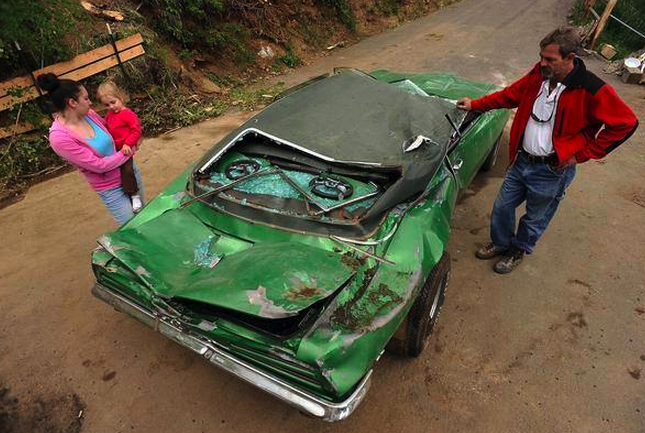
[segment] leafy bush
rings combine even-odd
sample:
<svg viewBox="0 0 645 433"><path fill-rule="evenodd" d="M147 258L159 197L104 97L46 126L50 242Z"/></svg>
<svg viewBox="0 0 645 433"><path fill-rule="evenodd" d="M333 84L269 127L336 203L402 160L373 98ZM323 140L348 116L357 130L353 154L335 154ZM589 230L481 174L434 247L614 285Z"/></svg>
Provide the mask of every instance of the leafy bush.
<svg viewBox="0 0 645 433"><path fill-rule="evenodd" d="M293 50L293 46L290 44L286 44L286 53L282 55L278 56L276 60L281 63L290 68L294 68L299 65L300 65L301 61L297 54Z"/></svg>
<svg viewBox="0 0 645 433"><path fill-rule="evenodd" d="M329 5L335 9L339 16L341 20L350 30L355 31L356 29L356 22L354 14L347 0L317 0L324 4Z"/></svg>
<svg viewBox="0 0 645 433"><path fill-rule="evenodd" d="M143 0L143 4L147 5L154 8L158 17L153 24L159 32L172 39L186 46L192 46L195 42L195 36L192 31L188 29L186 23L191 22L198 24L205 28L214 23L215 19L220 17L226 6L224 0Z"/></svg>
<svg viewBox="0 0 645 433"><path fill-rule="evenodd" d="M35 69L41 66L41 62L46 65L69 59L74 55L70 45L63 42L65 36L72 31L79 16L83 11L78 1L70 0L32 0L28 1L0 1L0 71L7 71L0 74L0 79L6 77L8 73L23 69L22 62L14 45L14 41L18 42L24 54L26 63L25 67Z"/></svg>
<svg viewBox="0 0 645 433"><path fill-rule="evenodd" d="M22 136L0 142L0 191L14 191L18 190L28 183L35 177L56 171L66 166L66 163L57 155L53 152L45 135L41 135L34 138L29 138Z"/></svg>
<svg viewBox="0 0 645 433"><path fill-rule="evenodd" d="M235 53L235 58L238 62L245 63L251 63L255 61L255 56L245 47L245 42L248 37L248 31L236 23L222 23L213 28L209 29L203 36L204 41L209 48L215 51L227 50L228 49Z"/></svg>
<svg viewBox="0 0 645 433"><path fill-rule="evenodd" d="M405 0L379 0L368 3L368 10L373 11L371 12L387 15L396 15L400 13L400 9Z"/></svg>

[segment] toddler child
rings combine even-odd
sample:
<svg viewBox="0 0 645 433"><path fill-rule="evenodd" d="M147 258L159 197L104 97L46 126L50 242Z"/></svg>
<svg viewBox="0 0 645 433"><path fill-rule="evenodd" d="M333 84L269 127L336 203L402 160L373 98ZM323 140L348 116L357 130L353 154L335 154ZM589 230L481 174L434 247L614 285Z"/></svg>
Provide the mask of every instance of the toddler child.
<svg viewBox="0 0 645 433"><path fill-rule="evenodd" d="M141 129L140 122L136 114L125 106L128 101L127 94L112 82L106 81L98 86L97 96L101 103L109 109L105 117L106 125L108 131L114 140L117 152L122 149L125 155L130 155L133 147L136 147L141 137ZM130 158L120 167L123 190L131 197L133 211L138 212L143 205L136 179L133 163L133 158Z"/></svg>

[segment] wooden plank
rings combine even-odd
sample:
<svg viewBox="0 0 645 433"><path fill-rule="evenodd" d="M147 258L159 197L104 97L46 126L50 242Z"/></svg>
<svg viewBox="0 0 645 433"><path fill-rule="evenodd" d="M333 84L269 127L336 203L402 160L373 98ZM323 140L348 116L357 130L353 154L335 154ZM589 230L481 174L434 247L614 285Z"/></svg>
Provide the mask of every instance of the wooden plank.
<svg viewBox="0 0 645 433"><path fill-rule="evenodd" d="M593 9L595 5L597 0L585 0L584 5L584 17L585 21L589 16L591 12L591 9Z"/></svg>
<svg viewBox="0 0 645 433"><path fill-rule="evenodd" d="M83 67L88 64L99 60L114 54L114 49L110 43L91 51L81 54L68 61L55 64L32 72L36 77L45 73L51 72L61 76L75 70ZM0 83L0 97L6 96L9 89L19 87L31 87L32 83L29 76L22 76ZM127 38L116 41L116 45L117 49L120 53L143 43L142 34L138 33Z"/></svg>
<svg viewBox="0 0 645 433"><path fill-rule="evenodd" d="M617 0L608 0L604 11L602 15L599 20L599 22L596 28L592 41L590 45L590 49L593 50L597 43L601 34L605 27L608 20L613 9L617 5Z"/></svg>
<svg viewBox="0 0 645 433"><path fill-rule="evenodd" d="M76 69L64 74L59 75L59 77L78 81L103 71L119 64L115 53L110 56L102 59L98 61ZM19 97L15 97L8 95L0 97L0 111L6 110L15 104L37 98L39 95L35 87L32 86ZM122 61L125 62L144 54L146 53L141 45L137 45L129 49L120 53L119 55Z"/></svg>
<svg viewBox="0 0 645 433"><path fill-rule="evenodd" d="M36 126L28 123L24 124L20 124L16 127L12 126L0 128L0 139L10 137L15 134L17 135L37 129ZM47 119L43 119L43 124L48 126L52 123Z"/></svg>

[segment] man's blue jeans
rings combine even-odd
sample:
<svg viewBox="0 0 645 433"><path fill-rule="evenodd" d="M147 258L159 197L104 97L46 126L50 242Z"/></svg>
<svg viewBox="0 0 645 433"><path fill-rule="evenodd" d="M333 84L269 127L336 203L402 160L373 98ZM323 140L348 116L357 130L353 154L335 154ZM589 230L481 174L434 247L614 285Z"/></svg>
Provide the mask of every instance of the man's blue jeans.
<svg viewBox="0 0 645 433"><path fill-rule="evenodd" d="M513 246L521 249L530 254L538 240L543 234L556 211L560 202L564 198L566 188L571 184L576 172L575 165L559 171L545 163L530 163L525 153L520 152L516 160L507 173L496 199L491 217L490 233L492 242L496 247L507 249ZM526 200L526 213L521 217L516 231L516 208Z"/></svg>

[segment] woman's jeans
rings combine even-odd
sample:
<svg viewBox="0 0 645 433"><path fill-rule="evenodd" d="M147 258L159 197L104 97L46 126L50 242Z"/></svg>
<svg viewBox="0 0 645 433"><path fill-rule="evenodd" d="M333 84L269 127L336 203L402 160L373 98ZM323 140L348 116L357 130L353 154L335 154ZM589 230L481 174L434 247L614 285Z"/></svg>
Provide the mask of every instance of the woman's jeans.
<svg viewBox="0 0 645 433"><path fill-rule="evenodd" d="M96 192L104 203L108 210L120 226L124 225L128 221L134 216L131 199L129 195L124 190L122 186L112 188ZM143 185L141 179L141 174L137 166L134 165L135 176L139 187L139 194L143 200Z"/></svg>
<svg viewBox="0 0 645 433"><path fill-rule="evenodd" d="M530 254L547 227L554 215L560 202L564 198L566 188L571 184L576 172L575 166L571 166L561 170L552 167L546 163L531 163L524 152L520 152L516 160L507 173L496 199L491 217L490 231L492 243L497 247L507 249L513 246L521 249ZM526 214L521 217L516 231L516 208L526 200Z"/></svg>

